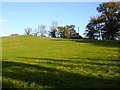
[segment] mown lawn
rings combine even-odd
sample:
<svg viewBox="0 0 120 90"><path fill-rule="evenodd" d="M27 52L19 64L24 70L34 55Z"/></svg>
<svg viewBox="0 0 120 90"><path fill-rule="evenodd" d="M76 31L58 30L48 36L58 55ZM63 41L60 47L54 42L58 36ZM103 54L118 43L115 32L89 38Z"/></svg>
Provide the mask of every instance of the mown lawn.
<svg viewBox="0 0 120 90"><path fill-rule="evenodd" d="M120 54L118 48L119 42L117 41L111 41L79 40L58 39L32 36L11 36L9 37L3 37L2 40L2 82L3 88L119 88L120 80L120 60L119 56Z"/></svg>

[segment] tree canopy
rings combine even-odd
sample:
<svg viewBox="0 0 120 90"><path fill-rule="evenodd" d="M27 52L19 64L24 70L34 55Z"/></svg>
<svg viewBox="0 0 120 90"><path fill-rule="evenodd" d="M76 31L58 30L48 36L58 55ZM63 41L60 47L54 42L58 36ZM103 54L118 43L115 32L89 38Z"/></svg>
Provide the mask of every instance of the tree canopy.
<svg viewBox="0 0 120 90"><path fill-rule="evenodd" d="M86 37L88 37L90 39L94 39L113 40L120 39L120 2L116 1L111 1L113 2L106 2L102 3L96 8L97 10L100 14L100 15L96 17L92 17L90 20L90 21L86 27L86 31L85 33Z"/></svg>

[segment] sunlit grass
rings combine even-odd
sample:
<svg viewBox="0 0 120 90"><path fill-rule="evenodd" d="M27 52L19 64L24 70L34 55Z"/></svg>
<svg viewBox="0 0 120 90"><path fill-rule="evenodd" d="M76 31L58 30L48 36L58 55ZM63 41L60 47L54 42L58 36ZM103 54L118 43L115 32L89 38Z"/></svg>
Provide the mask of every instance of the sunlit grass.
<svg viewBox="0 0 120 90"><path fill-rule="evenodd" d="M107 41L85 40L76 40L62 39L50 38L31 36L14 36L12 37L3 37L2 50L3 56L2 54L3 78L3 88L9 87L20 88L62 88L67 87L71 88L75 87L86 88L95 87L99 88L106 87L118 87L119 89L120 77L120 63L118 55L119 55L118 50L118 41Z"/></svg>

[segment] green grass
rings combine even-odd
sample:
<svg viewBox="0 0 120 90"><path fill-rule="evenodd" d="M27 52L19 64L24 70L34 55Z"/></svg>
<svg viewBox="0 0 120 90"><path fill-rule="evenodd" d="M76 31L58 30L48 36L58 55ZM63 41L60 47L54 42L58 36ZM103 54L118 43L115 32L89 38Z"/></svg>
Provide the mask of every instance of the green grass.
<svg viewBox="0 0 120 90"><path fill-rule="evenodd" d="M86 40L76 40L60 39L50 38L31 36L11 36L9 37L3 37L2 40L2 78L3 88L116 88L114 87L119 88L120 80L120 58L117 56L120 55L118 52L118 41L108 41Z"/></svg>

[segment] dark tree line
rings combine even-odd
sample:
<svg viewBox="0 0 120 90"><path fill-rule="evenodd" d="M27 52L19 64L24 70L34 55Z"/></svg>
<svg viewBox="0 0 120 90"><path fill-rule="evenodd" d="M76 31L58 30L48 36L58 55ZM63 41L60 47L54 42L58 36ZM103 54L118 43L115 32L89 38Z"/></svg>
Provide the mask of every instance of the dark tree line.
<svg viewBox="0 0 120 90"><path fill-rule="evenodd" d="M74 39L82 39L82 36L79 35L79 33L77 33L75 29L75 25L71 25L61 26L55 26L57 25L53 26L55 25L51 26L52 27L50 32L50 36L54 38L57 38L55 37L60 38L64 38L71 39L69 38Z"/></svg>
<svg viewBox="0 0 120 90"><path fill-rule="evenodd" d="M89 22L87 26L86 25L86 29L85 34L87 38L91 39L95 39L110 40L120 40L120 2L114 1L110 2L105 2L101 4L96 8L97 10L100 14L100 15L96 17L92 17Z"/></svg>
<svg viewBox="0 0 120 90"><path fill-rule="evenodd" d="M65 26L59 26L58 29L58 33L59 37L64 38L78 39L82 39L83 38L80 34L79 36L79 32L78 34L75 29L75 25L67 25Z"/></svg>

